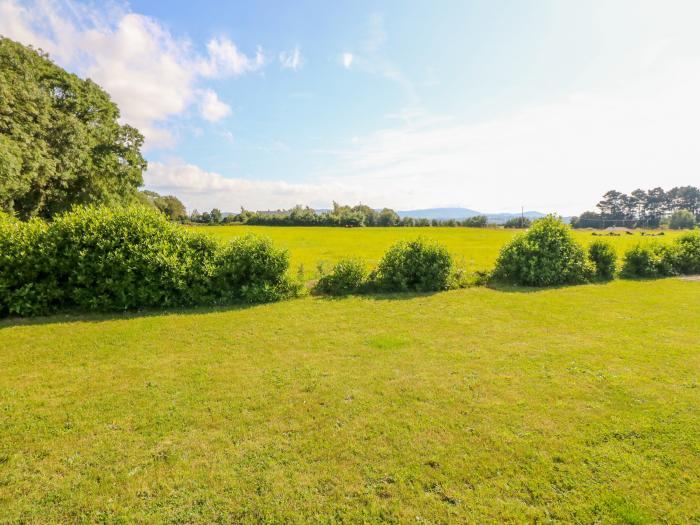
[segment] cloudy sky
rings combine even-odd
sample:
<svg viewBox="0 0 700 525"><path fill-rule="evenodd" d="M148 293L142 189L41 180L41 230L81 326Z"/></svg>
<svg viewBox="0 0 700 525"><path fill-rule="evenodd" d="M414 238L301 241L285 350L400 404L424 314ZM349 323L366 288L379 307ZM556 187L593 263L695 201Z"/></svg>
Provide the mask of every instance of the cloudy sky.
<svg viewBox="0 0 700 525"><path fill-rule="evenodd" d="M128 3L0 0L0 34L48 51L55 62L104 86L121 108L122 120L139 128L146 136L147 188L179 196L190 209L275 209L300 203L327 208L333 200L402 209L459 205L489 212L529 209L572 215L593 207L604 191L700 183L700 2L694 0L508 1L294 1L135 1Z"/></svg>

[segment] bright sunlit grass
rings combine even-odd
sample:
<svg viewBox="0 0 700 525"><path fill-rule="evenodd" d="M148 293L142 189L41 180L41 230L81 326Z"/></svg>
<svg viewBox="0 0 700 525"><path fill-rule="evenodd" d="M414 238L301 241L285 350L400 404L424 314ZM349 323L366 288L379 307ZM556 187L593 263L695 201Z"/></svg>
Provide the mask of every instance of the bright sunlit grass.
<svg viewBox="0 0 700 525"><path fill-rule="evenodd" d="M308 298L257 307L105 316L67 316L0 323L0 522L215 523L458 523L473 522L684 523L700 520L700 283L669 279L643 282L628 281L528 292L512 292L478 288L429 295L330 299ZM381 231L364 230L356 235L388 235Z"/></svg>
<svg viewBox="0 0 700 525"><path fill-rule="evenodd" d="M280 246L289 249L291 256L292 271L296 272L301 264L307 277L315 277L316 265L321 261L327 268L342 257L355 256L363 258L371 265L375 265L389 246L400 239L412 239L418 236L423 236L440 241L452 252L458 262L471 270L487 270L492 267L502 246L520 231L498 228L464 228L460 227L410 228L339 228L317 227L277 227L234 225L230 226L195 227L195 229L224 240L250 232L270 237ZM632 235L623 234L618 237L603 237L614 245L620 256L624 251L638 242L650 242L651 237L642 237L640 231ZM601 237L594 237L591 231L574 230L574 237L585 245ZM661 242L668 242L680 233L675 231L666 231L664 236L652 238Z"/></svg>

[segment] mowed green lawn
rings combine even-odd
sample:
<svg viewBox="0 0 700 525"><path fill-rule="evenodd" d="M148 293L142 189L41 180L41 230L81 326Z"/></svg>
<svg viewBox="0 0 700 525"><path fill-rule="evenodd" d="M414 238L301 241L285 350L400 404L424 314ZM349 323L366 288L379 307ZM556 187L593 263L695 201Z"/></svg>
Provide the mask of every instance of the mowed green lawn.
<svg viewBox="0 0 700 525"><path fill-rule="evenodd" d="M0 322L0 523L470 523L505 522L620 523L696 523L700 521L700 282L669 279L643 282L626 281L529 292L513 292L476 288L429 295L332 299L310 298L254 307L107 316L61 316L38 320Z"/></svg>
<svg viewBox="0 0 700 525"><path fill-rule="evenodd" d="M351 256L363 258L372 266L376 265L388 247L400 239L412 239L421 236L439 241L451 251L459 263L471 270L487 270L492 267L502 246L520 231L497 228L467 228L457 227L417 228L339 228L317 227L279 227L232 225L228 226L205 226L191 227L196 231L201 231L222 240L227 240L246 233L253 233L270 237L276 244L289 250L293 273L297 273L301 264L307 277L316 277L318 263L322 261L327 271L339 258ZM628 236L624 233L618 237L604 237L613 244L620 254L638 242L650 242L650 237L642 237L639 232ZM575 238L585 245L598 238L592 235L591 231L574 230ZM653 238L661 242L668 242L680 233L673 231L666 231L664 236Z"/></svg>

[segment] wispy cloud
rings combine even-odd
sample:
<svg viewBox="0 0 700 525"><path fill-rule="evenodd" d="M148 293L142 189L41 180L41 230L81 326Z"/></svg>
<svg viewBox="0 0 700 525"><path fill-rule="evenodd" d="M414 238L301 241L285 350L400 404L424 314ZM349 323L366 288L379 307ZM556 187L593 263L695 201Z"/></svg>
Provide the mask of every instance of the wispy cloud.
<svg viewBox="0 0 700 525"><path fill-rule="evenodd" d="M289 51L284 51L279 54L279 60L282 68L287 69L291 69L295 71L299 70L302 66L304 62L299 48L297 45L293 50Z"/></svg>
<svg viewBox="0 0 700 525"><path fill-rule="evenodd" d="M382 77L397 84L406 95L405 105L415 106L419 103L419 98L413 82L402 71L400 67L387 57L383 50L388 39L388 35L384 25L384 17L378 13L374 13L368 18L366 30L367 36L357 44L361 53L344 52L341 56L341 63L347 69L351 68L372 75Z"/></svg>
<svg viewBox="0 0 700 525"><path fill-rule="evenodd" d="M353 53L348 52L344 52L341 56L341 62L343 66L347 69L349 69L353 63L354 57Z"/></svg>
<svg viewBox="0 0 700 525"><path fill-rule="evenodd" d="M366 200L398 207L461 205L489 211L512 210L524 205L528 208L569 214L580 213L585 206L593 206L603 192L614 186L629 192L637 187L669 186L693 183L700 171L700 158L697 154L697 124L700 120L700 104L696 98L700 88L700 60L675 61L668 66L638 76L620 88L604 92L573 93L549 103L527 107L491 120L469 123L448 117L438 118L423 114L409 114L401 123L352 140L343 151L336 153L332 167L316 173L318 180L339 182L349 187L366 187Z"/></svg>
<svg viewBox="0 0 700 525"><path fill-rule="evenodd" d="M265 58L262 50L259 46L254 57L250 57L239 51L235 43L226 38L220 37L209 40L207 45L208 55L207 59L199 59L198 64L198 68L202 75L208 77L222 77L240 75L260 69L265 64Z"/></svg>

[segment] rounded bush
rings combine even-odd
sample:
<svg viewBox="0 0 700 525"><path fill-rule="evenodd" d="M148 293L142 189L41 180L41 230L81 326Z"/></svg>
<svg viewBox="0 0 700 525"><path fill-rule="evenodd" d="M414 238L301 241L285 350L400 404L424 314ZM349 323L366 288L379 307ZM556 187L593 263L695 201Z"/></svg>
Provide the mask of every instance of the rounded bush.
<svg viewBox="0 0 700 525"><path fill-rule="evenodd" d="M493 274L494 280L527 286L550 286L564 284L577 284L589 281L593 274L593 269L582 247L574 240L569 227L552 215L534 222L527 232L516 237L501 250Z"/></svg>
<svg viewBox="0 0 700 525"><path fill-rule="evenodd" d="M400 241L393 245L385 254L380 262L376 272L376 284L380 290L389 291L416 291L420 292L444 290L449 288L451 275L453 268L453 260L446 248L436 242L419 238L412 241Z"/></svg>
<svg viewBox="0 0 700 525"><path fill-rule="evenodd" d="M674 265L679 274L700 274L700 233L695 232L683 234L674 241Z"/></svg>
<svg viewBox="0 0 700 525"><path fill-rule="evenodd" d="M321 277L315 287L316 291L323 294L334 295L344 295L361 292L367 283L367 271L365 265L361 260L348 258L342 260L335 264L330 273Z"/></svg>
<svg viewBox="0 0 700 525"><path fill-rule="evenodd" d="M624 255L621 272L621 276L627 278L649 278L669 276L677 274L675 266L675 251L671 246L654 243L649 244L638 244L627 251Z"/></svg>
<svg viewBox="0 0 700 525"><path fill-rule="evenodd" d="M215 258L213 280L221 302L235 301L258 302L266 302L280 299L287 295L292 285L285 276L289 266L289 256L287 251L276 248L269 238L249 234L232 240L218 251Z"/></svg>
<svg viewBox="0 0 700 525"><path fill-rule="evenodd" d="M143 207L131 207L111 209L86 207L77 209L59 217L49 226L49 243L56 247L55 270L66 280L66 300L71 305L94 310L119 310L155 306L185 306L206 302L210 293L208 282L209 267L217 248L217 243L203 235L189 232L169 222L163 214L156 210Z"/></svg>
<svg viewBox="0 0 700 525"><path fill-rule="evenodd" d="M617 256L615 250L610 244L602 240L595 240L588 246L588 256L593 265L595 277L599 279L609 280L615 276Z"/></svg>

